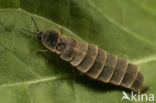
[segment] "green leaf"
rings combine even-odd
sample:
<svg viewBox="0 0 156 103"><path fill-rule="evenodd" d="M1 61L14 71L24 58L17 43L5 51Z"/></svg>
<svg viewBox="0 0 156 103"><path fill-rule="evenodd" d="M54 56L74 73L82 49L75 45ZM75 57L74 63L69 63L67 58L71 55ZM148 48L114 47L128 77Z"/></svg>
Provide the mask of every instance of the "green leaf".
<svg viewBox="0 0 156 103"><path fill-rule="evenodd" d="M121 101L123 88L118 87L101 83L87 79L84 75L77 80L73 77L76 75L72 72L74 68L68 63L62 60L55 54L50 52L38 55L35 53L39 50L44 48L40 41L31 34L24 32L22 27L31 31L35 31L35 28L30 18L32 16L35 18L40 30L44 31L51 28L55 29L59 31L63 28L66 35L75 37L81 41L83 40L97 45L108 52L118 55L118 57L126 58L130 61L140 66L140 71L145 75L145 85L149 88L146 94L152 94L156 95L156 81L154 80L156 72L156 32L156 5L156 0L144 0L139 2L136 0L0 0L0 103L115 103L113 102L120 103ZM127 103L131 101L124 100Z"/></svg>

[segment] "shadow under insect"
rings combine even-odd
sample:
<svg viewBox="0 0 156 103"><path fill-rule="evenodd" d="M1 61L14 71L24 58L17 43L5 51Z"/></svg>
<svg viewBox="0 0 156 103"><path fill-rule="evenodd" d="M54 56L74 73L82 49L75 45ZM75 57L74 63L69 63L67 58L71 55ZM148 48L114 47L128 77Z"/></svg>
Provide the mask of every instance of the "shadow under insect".
<svg viewBox="0 0 156 103"><path fill-rule="evenodd" d="M59 55L56 55L56 54L49 51L45 53L41 53L37 55L40 56L44 58L45 58L46 61L48 66L53 65L55 65L56 69L55 67L56 72L61 72L61 74L65 74L67 73L72 74L71 77L68 77L72 80L76 82L74 83L80 84L86 87L96 91L101 92L116 91L116 90L119 91L126 91L128 93L132 92L130 91L132 90L123 87L114 85L107 83L103 83L99 81L95 80L92 79L88 77L84 74L83 74L77 70L76 69L76 68L71 66L69 63L62 60L57 56Z"/></svg>

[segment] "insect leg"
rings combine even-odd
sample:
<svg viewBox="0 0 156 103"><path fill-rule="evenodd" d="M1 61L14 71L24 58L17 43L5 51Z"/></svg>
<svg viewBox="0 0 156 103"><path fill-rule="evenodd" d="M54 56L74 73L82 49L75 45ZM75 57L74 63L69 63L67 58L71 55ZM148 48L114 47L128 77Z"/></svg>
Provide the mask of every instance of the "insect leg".
<svg viewBox="0 0 156 103"><path fill-rule="evenodd" d="M44 50L38 50L36 53L38 54L46 52L48 52L48 50L46 49L42 49Z"/></svg>

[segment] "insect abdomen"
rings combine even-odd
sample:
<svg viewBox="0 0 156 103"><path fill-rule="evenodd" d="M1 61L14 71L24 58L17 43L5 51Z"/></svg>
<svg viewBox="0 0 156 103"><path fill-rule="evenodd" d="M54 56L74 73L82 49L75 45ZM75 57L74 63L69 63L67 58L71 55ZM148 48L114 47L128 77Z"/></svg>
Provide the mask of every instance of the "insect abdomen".
<svg viewBox="0 0 156 103"><path fill-rule="evenodd" d="M60 52L60 57L64 60L69 62L81 72L84 73L90 77L101 81L105 83L111 83L115 85L120 85L127 88L131 89L135 91L141 91L143 88L144 90L144 76L138 71L138 67L136 65L129 63L128 62L126 59L119 58L115 55L107 53L104 50L100 49L95 45L86 43L87 42L79 42L75 39L71 37L67 37L66 40L67 41L64 41L65 48Z"/></svg>

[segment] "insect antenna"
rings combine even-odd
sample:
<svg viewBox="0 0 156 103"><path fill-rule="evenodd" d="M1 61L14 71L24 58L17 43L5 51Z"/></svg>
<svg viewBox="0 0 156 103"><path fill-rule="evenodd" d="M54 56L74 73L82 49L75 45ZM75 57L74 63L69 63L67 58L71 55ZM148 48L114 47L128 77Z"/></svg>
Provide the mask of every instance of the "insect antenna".
<svg viewBox="0 0 156 103"><path fill-rule="evenodd" d="M23 30L29 33L36 34L37 34L37 32L33 32L28 30L24 28L22 28Z"/></svg>
<svg viewBox="0 0 156 103"><path fill-rule="evenodd" d="M35 26L37 32L33 32L28 30L24 28L22 28L23 30L29 33L36 34L38 34L39 30L38 26L37 25L37 24L32 16L31 15L31 20L32 18L33 23Z"/></svg>
<svg viewBox="0 0 156 103"><path fill-rule="evenodd" d="M37 32L39 32L39 29L33 17L31 15L31 18L35 26Z"/></svg>

